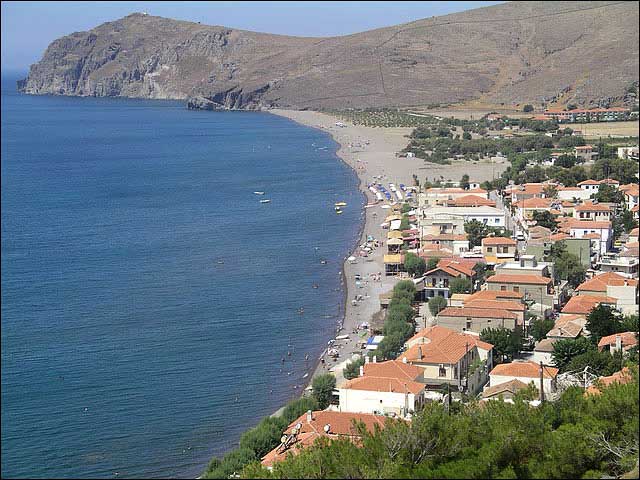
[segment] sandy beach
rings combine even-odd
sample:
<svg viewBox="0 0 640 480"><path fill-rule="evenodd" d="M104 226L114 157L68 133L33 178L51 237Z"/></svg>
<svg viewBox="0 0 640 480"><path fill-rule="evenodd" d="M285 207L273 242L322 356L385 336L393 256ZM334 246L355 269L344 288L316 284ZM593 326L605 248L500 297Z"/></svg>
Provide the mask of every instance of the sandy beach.
<svg viewBox="0 0 640 480"><path fill-rule="evenodd" d="M450 165L435 165L416 158L397 157L396 153L407 146L412 128L377 128L354 125L327 114L311 111L274 110L268 112L286 117L303 125L321 129L329 133L340 146L337 155L356 172L360 180L360 189L366 196L368 203L375 204L375 198L367 188L368 184L378 180L373 178L382 175L382 182L399 184L414 185L413 175L416 174L422 183L426 177L430 180L441 177L457 181L466 173L474 180L481 181L491 179L493 175L498 175L507 165L461 162ZM356 263L344 262L343 268L345 287L345 305L342 329L335 335L349 335L348 339L336 340L333 346L337 348L340 354L336 360L324 354L325 363L319 361L311 380L316 375L330 371L336 375L337 385L343 384L342 368L353 355L365 353L357 345L358 335L352 332L363 322L369 322L374 314L380 310L379 295L392 289L398 279L392 276L384 277L383 255L386 250L386 231L380 225L388 214L388 210L381 208L382 204L363 210L364 221L359 244L364 244L369 235L385 243L376 249L366 258L358 257ZM355 277L358 273L361 278L360 287L356 286ZM353 305L352 301L358 294L364 298ZM380 282L374 279L380 273ZM338 121L345 126L337 126ZM345 208L357 208L350 205Z"/></svg>

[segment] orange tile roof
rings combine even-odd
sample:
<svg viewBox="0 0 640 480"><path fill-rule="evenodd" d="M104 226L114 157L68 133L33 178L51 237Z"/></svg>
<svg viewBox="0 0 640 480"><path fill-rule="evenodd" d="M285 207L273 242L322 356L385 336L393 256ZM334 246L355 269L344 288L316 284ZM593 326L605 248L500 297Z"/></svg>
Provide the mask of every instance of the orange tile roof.
<svg viewBox="0 0 640 480"><path fill-rule="evenodd" d="M632 286L638 286L638 279L630 279L618 274L614 272L606 272L585 281L576 288L577 291L593 291L606 292L608 286L623 286L627 285Z"/></svg>
<svg viewBox="0 0 640 480"><path fill-rule="evenodd" d="M407 392L417 395L425 389L425 384L409 380L401 380L393 378L366 376L361 377L357 377L349 381L341 388L345 389L396 393L403 393Z"/></svg>
<svg viewBox="0 0 640 480"><path fill-rule="evenodd" d="M578 183L577 184L578 186L585 185L598 185L601 183L595 180L589 179Z"/></svg>
<svg viewBox="0 0 640 480"><path fill-rule="evenodd" d="M398 360L383 361L385 362L367 363L364 366L364 375L369 376L385 378L392 378L399 379L404 381L408 380L415 381L418 377L422 375L422 370L418 367L408 364L406 364Z"/></svg>
<svg viewBox="0 0 640 480"><path fill-rule="evenodd" d="M353 422L363 422L368 432L373 432L376 426L384 429L385 423L385 417L369 414L360 413L325 411L313 411L311 423L307 419L307 413L302 415L288 426L284 433L290 435L296 424L300 424L301 428L293 445L285 450L277 447L262 457L262 465L271 466L276 462L284 459L288 454L297 455L303 449L314 444L317 439L321 437L334 438L345 438L351 441L357 442L360 436ZM329 433L324 430L325 424L330 426Z"/></svg>
<svg viewBox="0 0 640 480"><path fill-rule="evenodd" d="M582 211L595 211L610 212L611 210L609 206L597 203L589 202L584 202L574 209L579 212Z"/></svg>
<svg viewBox="0 0 640 480"><path fill-rule="evenodd" d="M590 313L593 308L602 303L616 305L617 300L614 298L604 296L584 295L577 295L571 297L567 304L562 308L561 313L586 314Z"/></svg>
<svg viewBox="0 0 640 480"><path fill-rule="evenodd" d="M550 241L555 242L563 240L569 238L571 238L568 234L564 233L558 233L550 236L549 239Z"/></svg>
<svg viewBox="0 0 640 480"><path fill-rule="evenodd" d="M631 383L633 380L633 376L630 371L628 367L624 367L621 371L616 372L610 376L599 377L594 384L590 385L585 392L585 396L592 395L600 395L601 391L599 387L605 387L614 384L614 383L625 384Z"/></svg>
<svg viewBox="0 0 640 480"><path fill-rule="evenodd" d="M541 208L550 208L554 200L549 198L531 198L525 199L519 201L514 204L517 207L526 209Z"/></svg>
<svg viewBox="0 0 640 480"><path fill-rule="evenodd" d="M462 273L456 270L452 269L448 267L443 267L437 266L437 267L425 273L424 276L427 276L439 271L444 272L451 276L455 277L459 277Z"/></svg>
<svg viewBox="0 0 640 480"><path fill-rule="evenodd" d="M497 309L512 311L525 311L525 306L521 303L512 301L484 300L467 300L464 305L465 307L472 308Z"/></svg>
<svg viewBox="0 0 640 480"><path fill-rule="evenodd" d="M505 245L516 246L517 242L511 238L503 237L486 237L482 239L482 246Z"/></svg>
<svg viewBox="0 0 640 480"><path fill-rule="evenodd" d="M551 278L550 278L537 275L533 274L513 274L499 273L487 278L487 283L507 283L524 284L547 285L553 282Z"/></svg>
<svg viewBox="0 0 640 480"><path fill-rule="evenodd" d="M588 221L576 219L571 219L569 226L572 229L580 228L589 229L589 228L596 229L611 229L611 222L607 221Z"/></svg>
<svg viewBox="0 0 640 480"><path fill-rule="evenodd" d="M616 341L616 337L620 336L621 340L621 344L623 348L625 347L637 345L638 344L638 340L635 332L624 332L606 336L601 338L598 344L598 348L601 350L606 346L610 346L615 345Z"/></svg>
<svg viewBox="0 0 640 480"><path fill-rule="evenodd" d="M467 259L461 259L457 257L439 260L438 267L442 268L445 267L456 271L464 274L469 277L472 277L474 274L473 268L477 264L477 260Z"/></svg>
<svg viewBox="0 0 640 480"><path fill-rule="evenodd" d="M471 340L473 344L484 350L491 350L494 346L489 343L481 341L478 336L467 333L461 333L439 325L435 325L421 330L408 340L407 343L411 343L417 340L423 339L427 339L432 342L438 343L452 334L461 335Z"/></svg>
<svg viewBox="0 0 640 480"><path fill-rule="evenodd" d="M496 207L496 202L492 200L475 195L467 195L447 202L452 206L491 206Z"/></svg>
<svg viewBox="0 0 640 480"><path fill-rule="evenodd" d="M615 184L619 185L620 183L619 181L611 178L607 178L602 180L601 181L600 179L599 184Z"/></svg>
<svg viewBox="0 0 640 480"><path fill-rule="evenodd" d="M597 233L593 232L595 233L591 233L585 234L582 236L582 238L587 239L595 239L599 240L602 238L600 233Z"/></svg>
<svg viewBox="0 0 640 480"><path fill-rule="evenodd" d="M524 297L523 293L510 291L500 291L486 290L482 290L475 293L468 297L467 301L482 300L496 300L498 301L508 299L516 299L520 300Z"/></svg>
<svg viewBox="0 0 640 480"><path fill-rule="evenodd" d="M485 318L490 318L495 319L500 318L517 319L517 316L505 309L485 308L463 307L447 307L440 312L439 312L438 316L466 317Z"/></svg>
<svg viewBox="0 0 640 480"><path fill-rule="evenodd" d="M629 191L635 191L637 196L640 189L639 185L636 183L629 183L631 184L620 185L619 189L624 193L626 193Z"/></svg>
<svg viewBox="0 0 640 480"><path fill-rule="evenodd" d="M540 364L533 362L512 362L514 363L498 364L490 373L490 375L510 376L517 377L535 378L538 379L540 375ZM557 376L559 369L554 367L544 366L543 376L547 378L554 378Z"/></svg>
<svg viewBox="0 0 640 480"><path fill-rule="evenodd" d="M527 387L528 385L516 379L515 379L490 387L486 388L482 393L482 398L488 398L507 392L514 394L518 391Z"/></svg>

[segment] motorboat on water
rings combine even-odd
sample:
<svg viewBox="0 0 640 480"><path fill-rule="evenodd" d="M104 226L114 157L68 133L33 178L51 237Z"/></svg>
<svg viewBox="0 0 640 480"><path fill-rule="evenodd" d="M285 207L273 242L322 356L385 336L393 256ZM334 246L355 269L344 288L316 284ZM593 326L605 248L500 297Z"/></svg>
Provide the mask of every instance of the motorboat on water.
<svg viewBox="0 0 640 480"><path fill-rule="evenodd" d="M266 193L263 191L254 191L253 193L257 195L263 195Z"/></svg>
<svg viewBox="0 0 640 480"><path fill-rule="evenodd" d="M264 199L259 201L261 202L259 203L267 204L265 203L269 203L272 201L269 199Z"/></svg>
<svg viewBox="0 0 640 480"><path fill-rule="evenodd" d="M336 202L334 205L337 207L347 206L347 203L342 201L340 202Z"/></svg>

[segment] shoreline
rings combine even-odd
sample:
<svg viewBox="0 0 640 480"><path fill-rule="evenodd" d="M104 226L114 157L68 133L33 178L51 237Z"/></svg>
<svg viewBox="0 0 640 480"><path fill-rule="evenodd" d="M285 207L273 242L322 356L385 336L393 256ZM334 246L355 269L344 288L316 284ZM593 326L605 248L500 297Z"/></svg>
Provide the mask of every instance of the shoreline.
<svg viewBox="0 0 640 480"><path fill-rule="evenodd" d="M353 348L359 338L353 332L361 322L370 322L372 316L380 310L378 294L391 290L395 281L394 277L384 278L384 266L382 258L386 245L377 248L367 259L359 257L357 263L351 264L347 260L366 239L369 234L386 244L386 236L379 224L386 215L385 210L379 207L365 208L366 204L375 202L375 198L367 188L367 184L373 182L373 176L384 175L384 182L413 184L412 172L419 167L410 159L396 157L395 153L403 149L410 140L404 137L411 132L413 128L378 129L347 124L343 127L335 126L339 119L330 115L313 111L299 111L274 109L267 112L284 117L304 126L314 128L328 133L337 144L336 156L354 172L358 180L357 189L362 194L364 202L361 206L361 220L355 242L349 246L349 253L342 259L341 278L343 289L343 305L341 315L340 330L336 327L333 333L333 338L340 333L351 336L347 341L336 341L340 354L335 361L325 356L328 347L323 344L323 350L314 367L305 388L309 387L316 376L325 373L349 359L355 352ZM360 274L368 286L361 289L365 292L360 292L352 280L355 274ZM353 307L349 300L359 294L365 299ZM377 273L382 273L380 282L371 281L370 276ZM338 387L344 380L340 372L335 372ZM326 360L324 366L321 361L324 356ZM280 412L281 408L274 415Z"/></svg>

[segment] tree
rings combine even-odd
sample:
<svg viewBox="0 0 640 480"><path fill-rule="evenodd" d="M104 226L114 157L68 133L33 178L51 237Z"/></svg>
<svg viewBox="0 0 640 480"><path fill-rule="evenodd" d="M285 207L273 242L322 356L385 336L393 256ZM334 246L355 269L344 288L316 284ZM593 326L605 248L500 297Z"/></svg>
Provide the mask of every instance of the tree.
<svg viewBox="0 0 640 480"><path fill-rule="evenodd" d="M553 345L552 357L554 365L562 371L563 371L568 363L575 357L594 349L594 346L590 340L584 337L579 337L576 339L565 339L556 341Z"/></svg>
<svg viewBox="0 0 640 480"><path fill-rule="evenodd" d="M574 254L567 252L565 241L561 241L552 244L550 254L547 258L548 261L553 262L555 266L554 273L554 279L557 283L561 280L567 280L570 286L575 288L585 280L586 271L579 258Z"/></svg>
<svg viewBox="0 0 640 480"><path fill-rule="evenodd" d="M467 141L472 139L472 137L470 133L465 131L464 133L463 131L462 138L463 140L467 140Z"/></svg>
<svg viewBox="0 0 640 480"><path fill-rule="evenodd" d="M563 154L558 157L555 161L554 165L560 167L566 168L570 168L574 166L576 163L577 159L575 156L571 155Z"/></svg>
<svg viewBox="0 0 640 480"><path fill-rule="evenodd" d="M628 210L624 210L620 217L620 223L623 230L627 233L638 226L638 222L634 218L632 212Z"/></svg>
<svg viewBox="0 0 640 480"><path fill-rule="evenodd" d="M523 108L523 112L528 113L535 111L533 105L529 104L525 104Z"/></svg>
<svg viewBox="0 0 640 480"><path fill-rule="evenodd" d="M409 251L405 256L404 265L407 272L414 277L423 275L425 271L426 267L426 263L424 259Z"/></svg>
<svg viewBox="0 0 640 480"><path fill-rule="evenodd" d="M614 308L605 304L600 304L592 309L588 315L585 327L590 333L590 337L593 343L597 344L601 338L612 334L621 332L622 325L621 316L619 312Z"/></svg>
<svg viewBox="0 0 640 480"><path fill-rule="evenodd" d="M557 228L557 223L554 215L550 211L542 210L537 210L532 213L532 218L536 223L537 225L542 226L549 229L553 231Z"/></svg>
<svg viewBox="0 0 640 480"><path fill-rule="evenodd" d="M477 220L472 220L465 223L464 226L465 231L467 234L470 248L472 247L481 245L481 240L487 236L487 230L486 226L481 222Z"/></svg>
<svg viewBox="0 0 640 480"><path fill-rule="evenodd" d="M402 217L400 227L399 227L402 231L410 229L410 222L409 217L407 214L403 214Z"/></svg>
<svg viewBox="0 0 640 480"><path fill-rule="evenodd" d="M461 278L456 278L451 281L449 286L449 290L451 294L460 293L471 293L472 285L470 278L465 278L459 277Z"/></svg>
<svg viewBox="0 0 640 480"><path fill-rule="evenodd" d="M344 377L349 380L355 378L359 376L359 371L360 367L364 365L365 361L364 356L359 359L351 362L344 368L343 373Z"/></svg>
<svg viewBox="0 0 640 480"><path fill-rule="evenodd" d="M447 307L447 300L442 296L437 295L429 299L428 303L430 312L433 316L437 316L440 311Z"/></svg>
<svg viewBox="0 0 640 480"><path fill-rule="evenodd" d="M312 387L313 396L317 401L319 409L323 410L328 407L331 401L332 395L336 385L336 378L331 374L323 374L313 378Z"/></svg>
<svg viewBox="0 0 640 480"><path fill-rule="evenodd" d="M558 190L556 185L552 184L547 184L543 189L546 198L555 198L557 195Z"/></svg>
<svg viewBox="0 0 640 480"><path fill-rule="evenodd" d="M396 331L384 336L383 340L379 344L376 352L381 358L386 360L395 359L402 350L406 339L401 333Z"/></svg>
<svg viewBox="0 0 640 480"><path fill-rule="evenodd" d="M588 365L590 373L601 376L608 376L619 370L620 364L615 357L606 351L600 352L594 347L592 345L592 348L571 358L569 362L565 364L563 371L572 371L570 372L583 371Z"/></svg>
<svg viewBox="0 0 640 480"><path fill-rule="evenodd" d="M436 268L440 260L439 258L435 257L431 258L427 261L426 271L430 271Z"/></svg>
<svg viewBox="0 0 640 480"><path fill-rule="evenodd" d="M401 213L404 214L405 214L412 210L412 208L410 204L408 203L403 203L401 209Z"/></svg>
<svg viewBox="0 0 640 480"><path fill-rule="evenodd" d="M546 337L547 333L554 327L554 320L550 318L535 319L531 324L529 332L532 337L537 341L539 341Z"/></svg>
<svg viewBox="0 0 640 480"><path fill-rule="evenodd" d="M414 283L410 280L401 280L394 286L393 291L392 300L398 299L405 298L412 302L415 296L416 292L416 288Z"/></svg>
<svg viewBox="0 0 640 480"><path fill-rule="evenodd" d="M598 191L593 198L599 202L611 203L624 204L624 195L619 189L612 185L606 184L600 184Z"/></svg>
<svg viewBox="0 0 640 480"><path fill-rule="evenodd" d="M523 341L522 332L518 327L512 331L503 327L499 327L497 328L487 328L483 329L480 335L480 339L485 342L492 344L499 360L499 361L510 360L521 350Z"/></svg>
<svg viewBox="0 0 640 480"><path fill-rule="evenodd" d="M460 183L460 187L464 189L464 190L468 190L470 187L469 181L470 179L469 175L465 174L464 174L461 179Z"/></svg>

